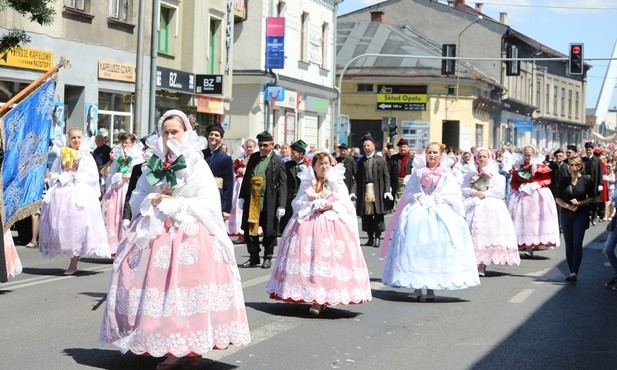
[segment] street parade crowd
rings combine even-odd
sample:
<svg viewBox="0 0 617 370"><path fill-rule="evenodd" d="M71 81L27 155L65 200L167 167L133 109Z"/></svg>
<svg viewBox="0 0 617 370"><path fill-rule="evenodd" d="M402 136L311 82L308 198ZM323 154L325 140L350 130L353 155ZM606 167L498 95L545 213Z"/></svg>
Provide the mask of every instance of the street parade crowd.
<svg viewBox="0 0 617 370"><path fill-rule="evenodd" d="M383 285L410 289L410 300L428 302L435 301L435 291L462 289L479 285L489 265L519 265L522 257L532 258L536 250L559 247L562 233L569 272L566 281L576 284L582 259L583 237L590 224L606 221L609 234L604 251L616 274L606 285L614 287L617 280L617 232L614 202L616 152L603 144L585 143L580 151L576 144L547 153L531 146L457 149L433 142L418 152L411 151L405 138L377 153L375 139L368 134L361 138L361 149L339 144L334 151L320 149L301 140L277 146L268 131L244 140L232 157L223 143L225 131L220 125L209 125L207 138L197 134L189 117L179 110L169 110L159 118L156 132L138 140L134 134L123 133L113 148L106 144L105 129L98 130L92 153L83 129L69 128L66 140L53 145L42 208L32 216L33 238L25 247L37 248L45 258L64 257L71 259L64 275L77 275L80 256L113 258L113 266L99 340L122 351L165 358L156 369L196 367L208 351L249 343L251 339L238 267L272 269L265 289L272 300L309 304L309 315L318 316L330 306L366 303L372 299L369 274L361 246L379 248L384 264ZM4 236L7 272L14 277L22 270L10 229ZM233 244L247 245L248 260L236 262ZM361 244L357 218L369 238ZM394 213L386 225L384 215Z"/></svg>

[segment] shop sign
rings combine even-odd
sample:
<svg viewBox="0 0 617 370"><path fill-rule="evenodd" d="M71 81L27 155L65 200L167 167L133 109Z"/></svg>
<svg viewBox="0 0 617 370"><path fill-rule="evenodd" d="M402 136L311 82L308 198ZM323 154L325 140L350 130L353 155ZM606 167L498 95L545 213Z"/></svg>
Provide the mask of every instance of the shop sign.
<svg viewBox="0 0 617 370"><path fill-rule="evenodd" d="M156 87L162 89L166 89L184 92L193 94L195 90L195 78L194 74L177 70L160 67L157 67L156 76Z"/></svg>
<svg viewBox="0 0 617 370"><path fill-rule="evenodd" d="M378 85L377 102L377 110L401 110L424 111L426 110L427 97L427 86L423 85Z"/></svg>
<svg viewBox="0 0 617 370"><path fill-rule="evenodd" d="M53 52L46 50L23 47L19 47L5 52L0 55L0 66L6 66L25 69L48 71L53 67Z"/></svg>
<svg viewBox="0 0 617 370"><path fill-rule="evenodd" d="M135 82L136 78L135 65L129 64L120 63L109 61L102 61L102 60L98 62L98 78L103 79L120 81L131 82Z"/></svg>
<svg viewBox="0 0 617 370"><path fill-rule="evenodd" d="M284 100L274 102L274 106L277 107L286 108L296 110L297 106L298 93L294 91L288 90L286 90Z"/></svg>
<svg viewBox="0 0 617 370"><path fill-rule="evenodd" d="M195 77L196 84L195 91L196 94L222 94L223 88L223 75L201 75L197 74Z"/></svg>
<svg viewBox="0 0 617 370"><path fill-rule="evenodd" d="M203 113L217 114L221 115L224 114L224 107L223 100L221 99L205 96L196 96L197 110L198 112Z"/></svg>
<svg viewBox="0 0 617 370"><path fill-rule="evenodd" d="M320 113L328 113L330 106L330 104L328 100L307 95L305 103L305 111L315 112Z"/></svg>

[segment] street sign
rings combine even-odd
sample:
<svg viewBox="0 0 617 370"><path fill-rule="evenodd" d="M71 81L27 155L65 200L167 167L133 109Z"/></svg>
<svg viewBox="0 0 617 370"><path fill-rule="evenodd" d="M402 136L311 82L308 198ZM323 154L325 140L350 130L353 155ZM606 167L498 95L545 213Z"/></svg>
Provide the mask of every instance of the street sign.
<svg viewBox="0 0 617 370"><path fill-rule="evenodd" d="M268 17L266 20L266 54L265 69L284 69L285 54L284 51L285 25L285 17Z"/></svg>
<svg viewBox="0 0 617 370"><path fill-rule="evenodd" d="M200 94L222 94L223 88L223 75L199 75L195 75L196 84L195 87L195 93Z"/></svg>
<svg viewBox="0 0 617 370"><path fill-rule="evenodd" d="M426 110L427 96L427 85L378 85L377 102L377 110L401 110L422 111Z"/></svg>

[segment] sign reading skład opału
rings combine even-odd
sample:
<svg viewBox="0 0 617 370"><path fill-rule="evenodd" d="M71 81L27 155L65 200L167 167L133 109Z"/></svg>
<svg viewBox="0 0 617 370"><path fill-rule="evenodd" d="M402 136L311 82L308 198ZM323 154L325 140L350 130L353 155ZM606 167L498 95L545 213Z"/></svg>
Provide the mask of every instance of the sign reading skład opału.
<svg viewBox="0 0 617 370"><path fill-rule="evenodd" d="M377 110L405 110L422 111L426 110L427 94L427 86L415 85L378 85L377 94Z"/></svg>

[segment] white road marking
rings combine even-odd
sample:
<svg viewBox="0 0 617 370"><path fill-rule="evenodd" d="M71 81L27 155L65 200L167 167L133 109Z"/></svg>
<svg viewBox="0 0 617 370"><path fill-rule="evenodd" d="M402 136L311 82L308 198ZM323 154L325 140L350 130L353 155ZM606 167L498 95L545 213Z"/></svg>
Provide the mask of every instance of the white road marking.
<svg viewBox="0 0 617 370"><path fill-rule="evenodd" d="M273 316L275 319L260 328L255 330L251 330L251 342L246 346L231 346L224 350L215 350L204 354L204 358L217 361L233 354L236 352L257 344L300 325L304 322L292 317L277 317Z"/></svg>
<svg viewBox="0 0 617 370"><path fill-rule="evenodd" d="M508 301L511 303L521 303L527 299L535 290L536 289L523 289L517 294L512 298Z"/></svg>
<svg viewBox="0 0 617 370"><path fill-rule="evenodd" d="M75 276L43 276L41 277L37 277L11 282L5 283L0 285L0 289L5 290L13 290L36 285L52 282L64 279L71 278ZM99 265L94 267L86 268L79 268L78 271L96 271L103 272L108 271L112 269L112 265Z"/></svg>
<svg viewBox="0 0 617 370"><path fill-rule="evenodd" d="M271 275L266 275L242 282L242 288L246 288L265 282L269 280L270 276Z"/></svg>

